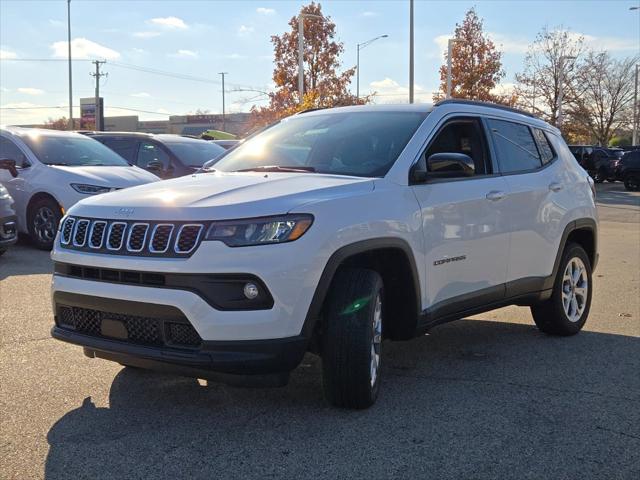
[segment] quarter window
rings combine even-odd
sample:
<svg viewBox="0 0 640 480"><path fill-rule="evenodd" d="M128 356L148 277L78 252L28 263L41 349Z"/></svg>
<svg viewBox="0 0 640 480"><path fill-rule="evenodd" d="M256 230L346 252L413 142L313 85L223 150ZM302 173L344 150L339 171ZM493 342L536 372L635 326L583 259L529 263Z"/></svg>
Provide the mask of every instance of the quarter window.
<svg viewBox="0 0 640 480"><path fill-rule="evenodd" d="M533 131L534 135L539 151L541 157L542 163L546 165L548 163L554 158L554 153L552 149L544 132L540 129L534 128Z"/></svg>
<svg viewBox="0 0 640 480"><path fill-rule="evenodd" d="M15 161L17 167L23 167L27 163L25 155L22 152L12 141L4 137L0 137L0 158L5 159L11 159Z"/></svg>
<svg viewBox="0 0 640 480"><path fill-rule="evenodd" d="M113 150L130 163L134 164L138 140L134 139L105 139L103 142L106 146Z"/></svg>
<svg viewBox="0 0 640 480"><path fill-rule="evenodd" d="M497 152L498 161L502 172L507 173L519 172L532 170L542 167L542 162L536 144L529 127L521 124L506 121L491 119L487 119L493 136Z"/></svg>
<svg viewBox="0 0 640 480"><path fill-rule="evenodd" d="M170 161L168 154L159 146L150 142L142 141L138 153L138 158L137 165L142 168L147 169L150 162L160 162L163 169L168 169Z"/></svg>

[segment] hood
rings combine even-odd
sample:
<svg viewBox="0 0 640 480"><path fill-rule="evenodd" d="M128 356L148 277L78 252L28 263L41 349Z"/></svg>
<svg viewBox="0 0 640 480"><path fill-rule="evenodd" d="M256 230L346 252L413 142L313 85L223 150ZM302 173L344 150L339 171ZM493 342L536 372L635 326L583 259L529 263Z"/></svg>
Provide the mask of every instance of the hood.
<svg viewBox="0 0 640 480"><path fill-rule="evenodd" d="M49 168L64 174L65 180L69 183L82 183L99 186L121 188L126 188L160 180L157 176L138 167L132 166L64 166L50 165Z"/></svg>
<svg viewBox="0 0 640 480"><path fill-rule="evenodd" d="M216 172L196 174L87 198L77 204L68 212L73 215L82 215L95 218L125 218L143 220L199 220L244 218L283 214L305 204L325 199L351 195L373 190L373 179L365 178L309 173L275 173L253 172L231 173Z"/></svg>

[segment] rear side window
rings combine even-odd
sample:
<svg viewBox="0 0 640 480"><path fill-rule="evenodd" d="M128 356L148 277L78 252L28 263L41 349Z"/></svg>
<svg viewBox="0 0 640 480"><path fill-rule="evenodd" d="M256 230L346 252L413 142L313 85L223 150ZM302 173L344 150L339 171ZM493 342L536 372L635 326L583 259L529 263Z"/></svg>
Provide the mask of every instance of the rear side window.
<svg viewBox="0 0 640 480"><path fill-rule="evenodd" d="M554 156L555 156L551 146L544 132L540 129L534 128L533 132L538 148L542 162L545 165L553 160Z"/></svg>
<svg viewBox="0 0 640 480"><path fill-rule="evenodd" d="M17 167L23 167L27 161L25 156L19 148L10 140L4 137L0 137L0 159L10 159L15 161Z"/></svg>
<svg viewBox="0 0 640 480"><path fill-rule="evenodd" d="M118 139L106 139L102 142L108 147L117 153L131 164L135 164L136 149L137 151L138 141L134 139L125 139L122 138Z"/></svg>
<svg viewBox="0 0 640 480"><path fill-rule="evenodd" d="M532 170L542 167L542 162L536 144L530 129L526 125L506 121L491 119L487 119L489 124L497 151L498 160L502 173L512 173Z"/></svg>

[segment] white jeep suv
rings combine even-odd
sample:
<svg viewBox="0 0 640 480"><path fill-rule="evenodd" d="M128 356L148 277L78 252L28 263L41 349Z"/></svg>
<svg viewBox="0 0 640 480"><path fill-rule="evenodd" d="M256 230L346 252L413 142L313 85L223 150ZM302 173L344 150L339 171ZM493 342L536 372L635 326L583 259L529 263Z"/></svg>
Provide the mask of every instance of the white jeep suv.
<svg viewBox="0 0 640 480"><path fill-rule="evenodd" d="M522 112L490 104L450 100L435 105L361 106L304 112L281 121L228 152L212 166L190 176L84 199L71 209L63 220L52 255L55 265L52 288L55 319L53 337L84 347L85 354L131 366L163 370L203 378L284 381L308 351L322 357L323 389L328 402L341 407L364 408L374 403L380 386L383 339L407 340L442 323L510 304L530 306L538 329L550 334L569 335L579 332L588 316L592 292L592 271L597 261L597 222L593 183L571 154L557 129Z"/></svg>

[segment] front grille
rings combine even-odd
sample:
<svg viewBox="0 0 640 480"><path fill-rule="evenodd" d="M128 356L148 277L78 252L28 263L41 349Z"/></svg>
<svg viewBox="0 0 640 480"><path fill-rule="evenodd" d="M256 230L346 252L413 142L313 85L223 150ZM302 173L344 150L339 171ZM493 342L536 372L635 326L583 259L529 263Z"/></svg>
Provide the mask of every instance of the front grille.
<svg viewBox="0 0 640 480"><path fill-rule="evenodd" d="M152 222L147 222L96 220L68 217L61 226L60 245L64 248L90 251L94 253L102 253L124 255L178 257L187 257L193 254L201 242L209 223L197 223L175 222L168 223Z"/></svg>
<svg viewBox="0 0 640 480"><path fill-rule="evenodd" d="M89 220L81 219L76 221L73 238L73 245L77 247L83 247L86 242L88 229L90 224Z"/></svg>
<svg viewBox="0 0 640 480"><path fill-rule="evenodd" d="M120 321L125 327L127 334L127 339L118 338L114 340L143 345L191 348L198 347L202 340L191 324L167 321L161 319L117 313L105 312L97 310L63 305L58 307L57 321L61 328L71 329L83 334L91 336L106 338L102 333L102 320Z"/></svg>

